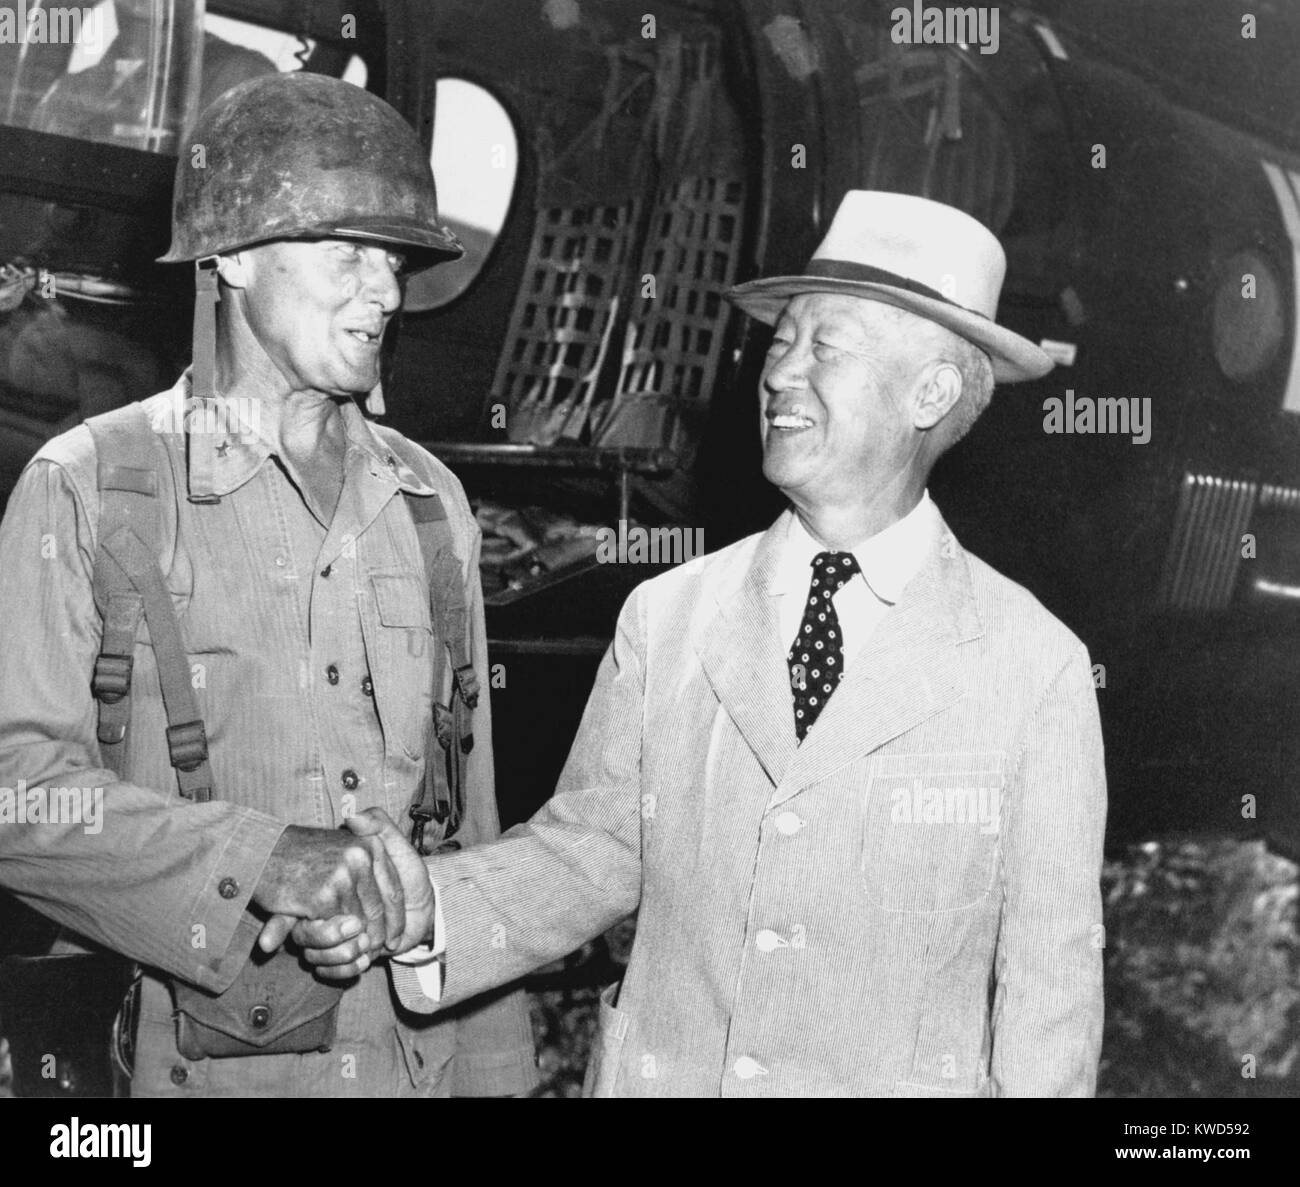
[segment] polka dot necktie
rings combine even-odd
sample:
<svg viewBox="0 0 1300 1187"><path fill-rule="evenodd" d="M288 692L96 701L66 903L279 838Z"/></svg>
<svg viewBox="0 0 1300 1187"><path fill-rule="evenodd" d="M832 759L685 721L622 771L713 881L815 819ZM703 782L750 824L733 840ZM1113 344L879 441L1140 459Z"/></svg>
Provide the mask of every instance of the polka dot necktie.
<svg viewBox="0 0 1300 1187"><path fill-rule="evenodd" d="M819 552L812 561L814 572L799 633L787 656L794 702L795 726L798 739L802 741L843 676L843 654L841 629L832 599L834 594L860 570L851 552Z"/></svg>

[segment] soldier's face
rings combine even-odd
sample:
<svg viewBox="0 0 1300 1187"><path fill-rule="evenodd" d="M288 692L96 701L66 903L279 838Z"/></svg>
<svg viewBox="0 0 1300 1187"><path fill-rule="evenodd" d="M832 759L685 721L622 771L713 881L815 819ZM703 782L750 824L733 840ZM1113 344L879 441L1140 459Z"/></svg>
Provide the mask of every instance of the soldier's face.
<svg viewBox="0 0 1300 1187"><path fill-rule="evenodd" d="M253 336L294 390L310 390L333 396L369 393L379 381L381 344L391 317L400 308L402 255L388 246L343 239L312 241L279 241L247 249L246 318Z"/></svg>
<svg viewBox="0 0 1300 1187"><path fill-rule="evenodd" d="M762 374L760 394L764 476L800 505L815 504L853 506L881 490L906 481L921 447L921 434L914 429L911 402L919 367L926 359L923 320L879 302L834 294L804 294L791 299L779 319Z"/></svg>

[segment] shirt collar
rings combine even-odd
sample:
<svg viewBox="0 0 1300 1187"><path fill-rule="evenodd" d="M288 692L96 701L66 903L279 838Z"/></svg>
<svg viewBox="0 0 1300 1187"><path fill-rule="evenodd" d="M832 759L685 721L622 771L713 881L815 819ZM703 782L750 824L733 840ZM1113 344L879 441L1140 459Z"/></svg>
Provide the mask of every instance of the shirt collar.
<svg viewBox="0 0 1300 1187"><path fill-rule="evenodd" d="M937 510L926 490L915 507L904 516L850 550L857 561L862 577L880 600L891 605L897 602L906 584L919 572L938 534L939 518ZM808 531L797 513L792 510L780 559L769 590L771 594L806 593L811 579L811 565L816 554L827 549Z"/></svg>
<svg viewBox="0 0 1300 1187"><path fill-rule="evenodd" d="M203 409L191 394L189 369L154 410L153 423L156 432L182 433L186 436L189 496L193 499L223 497L245 484L276 451L267 427L263 427L256 403L216 396ZM421 496L436 493L385 443L351 398L339 405L349 454L356 450L364 455L372 475L390 478L398 489Z"/></svg>

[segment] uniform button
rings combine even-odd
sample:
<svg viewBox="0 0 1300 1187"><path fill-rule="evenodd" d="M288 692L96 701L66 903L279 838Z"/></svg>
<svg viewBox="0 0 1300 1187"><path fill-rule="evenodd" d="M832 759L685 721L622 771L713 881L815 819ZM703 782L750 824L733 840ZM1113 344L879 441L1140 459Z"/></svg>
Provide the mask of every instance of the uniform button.
<svg viewBox="0 0 1300 1187"><path fill-rule="evenodd" d="M361 683L361 689L364 695L368 697L373 697L373 684L371 676L368 673L363 679Z"/></svg>
<svg viewBox="0 0 1300 1187"><path fill-rule="evenodd" d="M181 1086L185 1084L189 1077L188 1069L182 1065L174 1065L170 1071L170 1079L174 1085Z"/></svg>
<svg viewBox="0 0 1300 1187"><path fill-rule="evenodd" d="M742 1056L736 1062L733 1069L738 1078L745 1080L749 1080L758 1076L767 1074L767 1070L754 1059L748 1056Z"/></svg>
<svg viewBox="0 0 1300 1187"><path fill-rule="evenodd" d="M332 570L332 564L327 564L320 572L321 578L326 578L330 577Z"/></svg>
<svg viewBox="0 0 1300 1187"><path fill-rule="evenodd" d="M779 948L788 946L788 942L778 933L769 929L763 929L756 934L756 946L762 953L769 953Z"/></svg>
<svg viewBox="0 0 1300 1187"><path fill-rule="evenodd" d="M277 554L274 562L277 567L285 567L287 563L287 558L282 554Z"/></svg>
<svg viewBox="0 0 1300 1187"><path fill-rule="evenodd" d="M779 814L775 819L775 828L784 836L794 836L806 823L795 813L791 811L786 811Z"/></svg>
<svg viewBox="0 0 1300 1187"><path fill-rule="evenodd" d="M218 892L221 897L228 900L235 898L239 892L239 884L234 878L226 877L220 881L218 888Z"/></svg>
<svg viewBox="0 0 1300 1187"><path fill-rule="evenodd" d="M250 1009L248 1019L250 1026L255 1030L264 1030L269 1026L271 1019L271 1009L265 1005L256 1005Z"/></svg>
<svg viewBox="0 0 1300 1187"><path fill-rule="evenodd" d="M341 778L343 786L349 790L354 790L359 784L359 778L355 771L351 769L343 770Z"/></svg>
<svg viewBox="0 0 1300 1187"><path fill-rule="evenodd" d="M327 680L330 685L337 685L339 682L339 670L336 664L330 663L326 669L326 676Z"/></svg>

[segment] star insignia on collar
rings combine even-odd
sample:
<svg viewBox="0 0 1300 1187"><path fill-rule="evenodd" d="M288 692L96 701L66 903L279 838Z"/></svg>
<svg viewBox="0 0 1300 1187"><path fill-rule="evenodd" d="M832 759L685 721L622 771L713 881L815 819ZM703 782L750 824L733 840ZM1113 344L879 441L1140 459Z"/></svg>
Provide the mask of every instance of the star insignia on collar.
<svg viewBox="0 0 1300 1187"><path fill-rule="evenodd" d="M224 459L225 458L230 447L230 442L227 440L221 442L216 448L216 452L218 456Z"/></svg>

